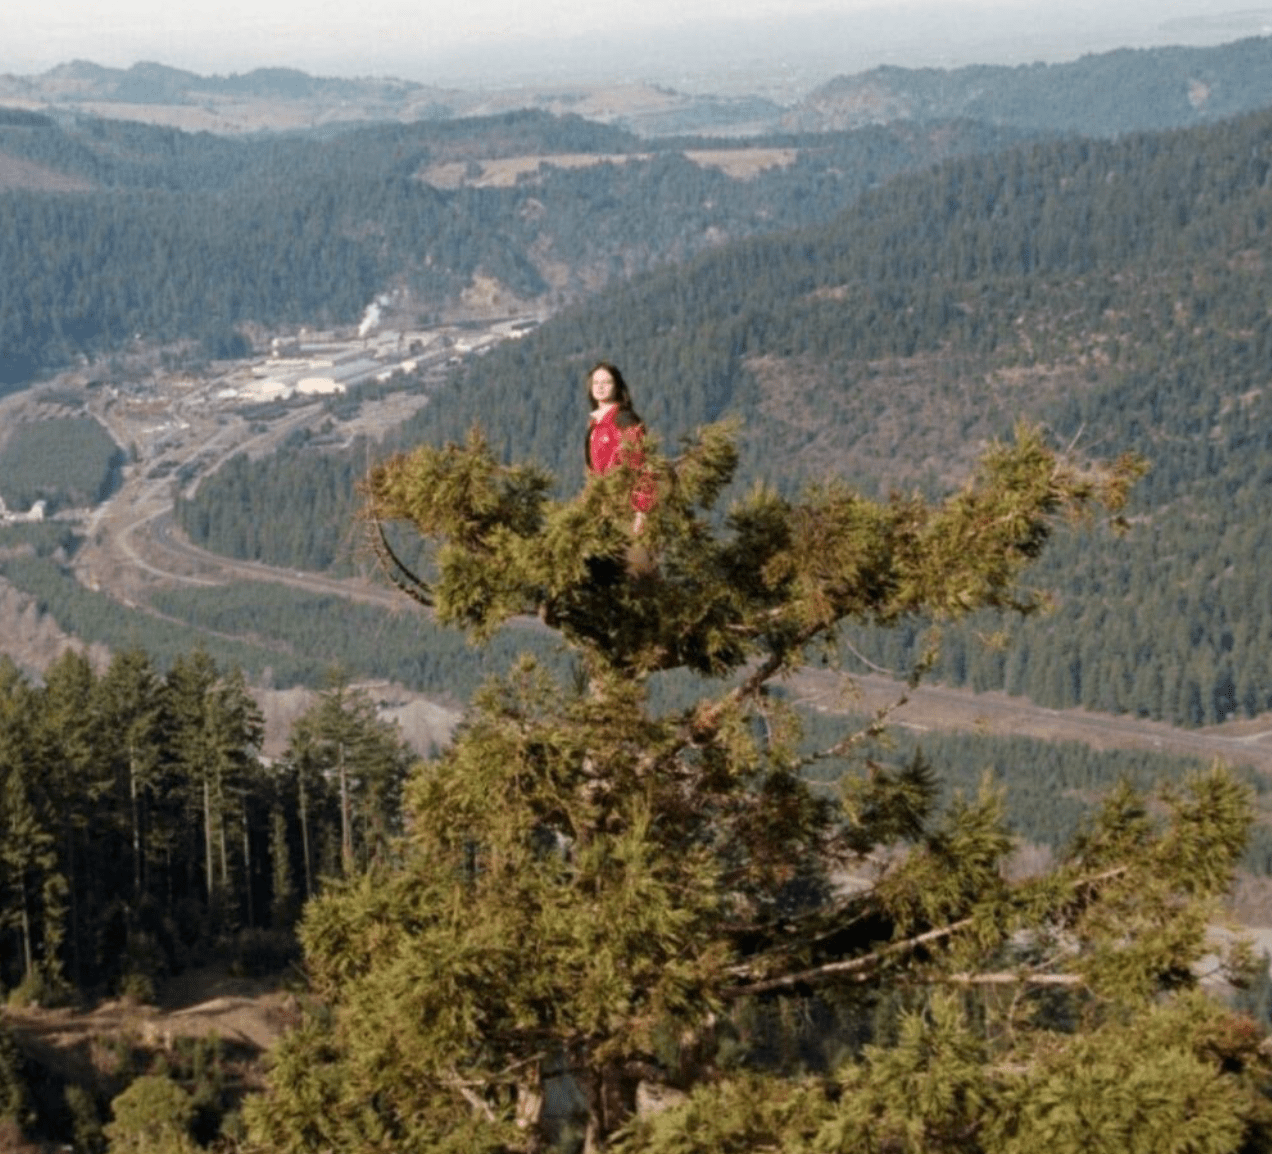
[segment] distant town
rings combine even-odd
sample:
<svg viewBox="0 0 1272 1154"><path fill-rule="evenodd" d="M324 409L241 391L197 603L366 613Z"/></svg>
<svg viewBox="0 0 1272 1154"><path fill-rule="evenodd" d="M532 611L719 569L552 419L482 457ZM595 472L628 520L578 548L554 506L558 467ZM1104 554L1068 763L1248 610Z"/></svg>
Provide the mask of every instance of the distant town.
<svg viewBox="0 0 1272 1154"><path fill-rule="evenodd" d="M502 340L515 339L536 327L541 317L521 315L408 328L379 325L379 310L372 307L360 325L343 330L304 330L257 340L258 352L242 360L215 362L203 373L162 369L153 353L130 365L99 373L99 367L88 363L0 403L0 417L11 430L25 421L58 415L89 414L105 427L122 452L121 482L109 499L93 508L66 508L51 512L43 499L24 509L10 509L0 500L0 524L34 523L49 519L75 524L86 539L73 568L82 583L132 605L140 583L171 576L170 555L157 553L177 494L193 495L201 481L238 452L258 457L275 451L288 436L304 432L310 445L338 448L361 436L376 440L427 403L433 388L469 354L479 355Z"/></svg>

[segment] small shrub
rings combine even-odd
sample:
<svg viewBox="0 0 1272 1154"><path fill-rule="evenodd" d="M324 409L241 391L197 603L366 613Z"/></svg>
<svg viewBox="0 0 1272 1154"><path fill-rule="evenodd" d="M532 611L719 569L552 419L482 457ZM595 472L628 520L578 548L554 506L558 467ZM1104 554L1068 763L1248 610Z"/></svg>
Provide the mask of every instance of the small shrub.
<svg viewBox="0 0 1272 1154"><path fill-rule="evenodd" d="M147 974L134 971L130 971L122 975L118 984L118 992L121 998L136 1004L148 1004L154 1002L156 992L154 980Z"/></svg>
<svg viewBox="0 0 1272 1154"><path fill-rule="evenodd" d="M181 1073L181 1080L189 1089L195 1112L190 1129L199 1143L206 1144L213 1140L223 1127L226 1105L226 1089L227 1077L225 1048L221 1039L214 1034L201 1038L181 1038L176 1040L174 1061Z"/></svg>
<svg viewBox="0 0 1272 1154"><path fill-rule="evenodd" d="M9 1005L15 1008L41 1007L50 1008L66 1005L70 1001L72 990L66 982L58 978L52 978L41 968L37 966L28 973L19 984L10 991L7 1000Z"/></svg>
<svg viewBox="0 0 1272 1154"><path fill-rule="evenodd" d="M137 1079L112 1102L113 1120L104 1128L111 1154L192 1154L197 1149L190 1136L190 1127L194 1117L195 1107L189 1093L164 1076L146 1075Z"/></svg>

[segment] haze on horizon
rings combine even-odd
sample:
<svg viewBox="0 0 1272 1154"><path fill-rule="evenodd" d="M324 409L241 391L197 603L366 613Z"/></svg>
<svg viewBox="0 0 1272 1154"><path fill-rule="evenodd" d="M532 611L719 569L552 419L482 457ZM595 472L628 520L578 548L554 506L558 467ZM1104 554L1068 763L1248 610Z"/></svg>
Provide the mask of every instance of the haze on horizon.
<svg viewBox="0 0 1272 1154"><path fill-rule="evenodd" d="M371 10L331 0L225 0L199 8L172 5L169 0L7 0L0 73L35 74L76 59L122 68L146 60L207 75L241 73L262 67L288 67L323 76L390 76L423 83L486 88L536 84L649 81L692 91L798 93L828 78L885 64L914 67L1067 60L1089 52L1170 44L1209 45L1272 32L1272 7L1216 10L1205 0L1078 0L1061 7L1047 0L910 0L899 6L872 0L727 0L651 0L616 11L585 0L472 0L461 9L409 0L383 0Z"/></svg>

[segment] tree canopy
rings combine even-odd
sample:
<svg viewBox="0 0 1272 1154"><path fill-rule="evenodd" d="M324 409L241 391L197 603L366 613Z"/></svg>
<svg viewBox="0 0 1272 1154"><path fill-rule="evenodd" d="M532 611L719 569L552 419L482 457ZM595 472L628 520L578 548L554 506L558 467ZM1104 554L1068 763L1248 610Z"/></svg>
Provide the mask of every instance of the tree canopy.
<svg viewBox="0 0 1272 1154"><path fill-rule="evenodd" d="M477 432L464 445L424 446L375 468L365 484L365 514L385 561L415 598L480 641L510 615L535 612L573 654L576 676L563 683L527 657L479 693L453 744L406 783L405 833L393 855L308 905L301 928L309 975L324 1009L281 1043L267 1093L248 1105L250 1140L266 1150L536 1150L549 1141L628 1150L1017 1150L1046 1138L1060 1148L1239 1149L1267 1124L1257 1029L1196 992L1207 917L1226 888L1249 831L1248 791L1219 768L1194 776L1155 805L1128 787L1114 789L1051 871L1013 882L1003 867L1013 843L993 784L940 809L936 770L920 753L901 766L854 762L854 751L886 718L810 751L771 683L849 621L894 622L920 611L953 619L983 606L1030 607L1020 579L1060 520L1118 511L1141 465L1133 459L1080 468L1027 428L987 453L977 474L945 501L871 501L835 484L790 499L758 487L721 516L713 509L737 462L727 428L710 427L672 461L649 457L661 497L633 543L629 471L594 480L574 499L551 500L546 473L498 461ZM655 677L686 668L705 676L702 698L660 714L649 702ZM431 542L427 572L405 566L386 522L400 521ZM828 785L803 771L836 761L842 770ZM631 564L637 543L657 564Z"/></svg>

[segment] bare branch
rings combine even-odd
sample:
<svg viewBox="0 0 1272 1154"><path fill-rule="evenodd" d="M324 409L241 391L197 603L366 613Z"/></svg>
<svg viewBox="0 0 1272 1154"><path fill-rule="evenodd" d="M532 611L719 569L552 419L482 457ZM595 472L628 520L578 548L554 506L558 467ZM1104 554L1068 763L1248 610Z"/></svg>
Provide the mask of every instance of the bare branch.
<svg viewBox="0 0 1272 1154"><path fill-rule="evenodd" d="M888 945L871 953L854 958L830 963L795 973L762 980L735 987L724 993L731 998L791 988L800 985L817 984L830 979L846 979L852 981L867 981L875 968L891 958L909 952L922 946L949 937L972 924L973 918L965 918L953 924L935 929Z"/></svg>
<svg viewBox="0 0 1272 1154"><path fill-rule="evenodd" d="M860 982L869 980L879 966L892 959L921 947L950 937L971 925L974 919L970 917L896 942L864 955L736 986L724 992L725 997L732 998L791 989L798 986L820 984L833 980ZM1090 888L1127 873L1128 866L1118 866L1072 882L1073 890ZM1039 973L1034 984L1081 985L1081 979L1067 975L1047 975ZM970 985L973 974L933 977L927 981L961 981ZM742 978L755 971L753 962L733 968L732 972ZM1012 981L1024 981L1020 973L1010 975Z"/></svg>
<svg viewBox="0 0 1272 1154"><path fill-rule="evenodd" d="M923 979L922 984L942 983L968 986L1001 985L1056 986L1073 987L1084 985L1086 980L1081 975L1066 973L1045 973L1002 971L979 973L962 973L935 975Z"/></svg>
<svg viewBox="0 0 1272 1154"><path fill-rule="evenodd" d="M486 1121L493 1124L497 1121L496 1115L490 1105L472 1090L473 1083L463 1081L453 1071L451 1077L446 1079L444 1084L458 1091L461 1096L472 1107L474 1111L482 1115Z"/></svg>
<svg viewBox="0 0 1272 1154"><path fill-rule="evenodd" d="M838 641L849 650L859 660L870 669L891 678L895 679L899 676L895 671L879 665L873 662L862 653L849 639L842 637Z"/></svg>
<svg viewBox="0 0 1272 1154"><path fill-rule="evenodd" d="M542 1061L549 1056L549 1051L543 1050L509 1064L504 1069L495 1075L491 1080L496 1082L504 1080L518 1070Z"/></svg>
<svg viewBox="0 0 1272 1154"><path fill-rule="evenodd" d="M847 735L838 742L826 749L809 754L797 761L792 768L797 771L807 766L832 757L842 757L853 748L865 741L878 736L884 731L887 719L898 709L909 702L909 692L904 692L894 702L885 705L876 710L871 722L862 728Z"/></svg>
<svg viewBox="0 0 1272 1154"><path fill-rule="evenodd" d="M371 547L385 575L394 586L421 605L432 608L432 603L430 587L402 562L390 544L381 521L377 518L372 518L369 539Z"/></svg>

